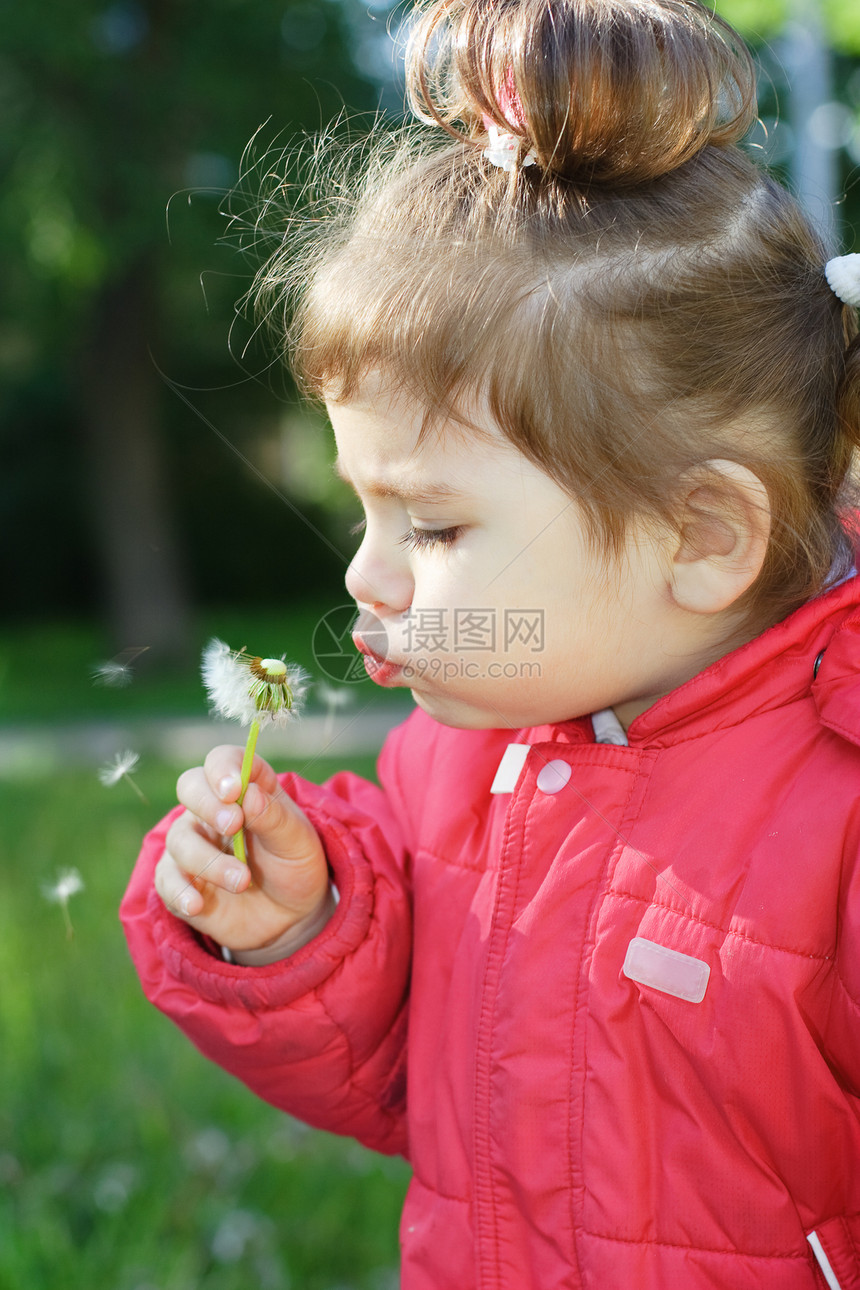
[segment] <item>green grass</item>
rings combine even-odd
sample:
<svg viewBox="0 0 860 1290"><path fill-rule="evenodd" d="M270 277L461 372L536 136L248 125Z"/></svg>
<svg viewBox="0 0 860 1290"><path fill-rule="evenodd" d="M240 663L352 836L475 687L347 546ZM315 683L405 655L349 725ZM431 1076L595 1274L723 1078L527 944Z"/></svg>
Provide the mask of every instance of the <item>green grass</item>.
<svg viewBox="0 0 860 1290"><path fill-rule="evenodd" d="M311 1131L268 1107L197 1053L170 1023L143 1000L115 914L142 832L172 804L176 768L148 761L142 781L152 806L141 804L124 783L106 791L88 771L0 784L3 831L0 895L0 1290L281 1290L388 1290L397 1284L397 1220L408 1175L404 1162L377 1157L348 1141ZM86 887L68 903L75 934L67 938L60 907L47 901L42 891L69 865L78 868ZM318 779L335 768L318 763Z"/></svg>

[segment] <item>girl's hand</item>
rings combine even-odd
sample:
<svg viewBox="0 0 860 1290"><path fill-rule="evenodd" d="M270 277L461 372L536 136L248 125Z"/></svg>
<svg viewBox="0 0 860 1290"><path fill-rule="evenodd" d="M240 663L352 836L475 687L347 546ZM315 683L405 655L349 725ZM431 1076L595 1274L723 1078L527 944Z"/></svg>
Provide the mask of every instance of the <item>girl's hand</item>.
<svg viewBox="0 0 860 1290"><path fill-rule="evenodd" d="M298 806L282 790L270 765L255 756L243 806L238 805L243 749L224 745L210 752L203 765L184 772L176 783L179 801L188 809L171 825L155 875L155 887L168 909L200 932L233 951L239 962L248 950L247 960L256 963L285 957L318 934L334 910L326 858L317 833ZM232 853L229 840L243 827L249 864L243 865Z"/></svg>

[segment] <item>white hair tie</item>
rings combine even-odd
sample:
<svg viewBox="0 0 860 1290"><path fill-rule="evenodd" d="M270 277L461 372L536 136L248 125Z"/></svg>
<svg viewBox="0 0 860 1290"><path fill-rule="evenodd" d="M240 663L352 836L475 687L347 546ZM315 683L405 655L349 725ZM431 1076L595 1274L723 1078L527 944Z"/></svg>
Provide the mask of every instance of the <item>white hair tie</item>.
<svg viewBox="0 0 860 1290"><path fill-rule="evenodd" d="M860 309L860 254L853 253L833 258L826 263L824 272L831 289L843 303Z"/></svg>
<svg viewBox="0 0 860 1290"><path fill-rule="evenodd" d="M489 145L484 151L483 155L491 164L508 172L516 170L520 166L525 167L535 165L535 158L532 152L528 152L520 162L519 155L521 140L511 132L501 130L493 124L488 124L487 129L489 140Z"/></svg>

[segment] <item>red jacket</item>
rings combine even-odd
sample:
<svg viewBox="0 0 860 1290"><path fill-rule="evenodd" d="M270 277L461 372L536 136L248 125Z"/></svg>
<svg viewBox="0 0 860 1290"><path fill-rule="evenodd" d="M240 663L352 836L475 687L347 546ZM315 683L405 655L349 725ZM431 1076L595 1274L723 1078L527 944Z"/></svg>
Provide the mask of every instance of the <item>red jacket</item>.
<svg viewBox="0 0 860 1290"><path fill-rule="evenodd" d="M317 939L287 961L259 969L227 964L162 907L151 886L166 824L149 834L121 912L146 993L210 1056L267 1100L312 1123L409 1157L415 1171L402 1222L403 1290L811 1290L826 1284L807 1236L814 1232L841 1290L860 1285L860 577L824 595L657 703L632 724L629 748L595 744L588 719L517 732L449 730L418 713L390 737L380 761L382 790L345 773L321 789L288 776L284 782L320 829L342 899L335 917ZM531 746L513 792L490 794L499 759L512 741ZM564 763L564 774L539 780L547 762Z"/></svg>

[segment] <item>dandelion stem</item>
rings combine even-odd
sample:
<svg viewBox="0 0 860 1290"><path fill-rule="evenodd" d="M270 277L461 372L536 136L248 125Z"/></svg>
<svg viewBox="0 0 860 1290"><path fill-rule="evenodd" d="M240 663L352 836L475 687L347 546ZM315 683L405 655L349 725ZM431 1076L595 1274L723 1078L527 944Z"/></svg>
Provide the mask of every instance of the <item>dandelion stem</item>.
<svg viewBox="0 0 860 1290"><path fill-rule="evenodd" d="M143 804L149 805L149 801L132 777L126 772L123 777L128 783Z"/></svg>
<svg viewBox="0 0 860 1290"><path fill-rule="evenodd" d="M254 719L251 724L246 743L241 770L241 789L237 804L242 805L249 782L256 745L260 730L260 720ZM240 830L234 837L234 852L237 858L243 863L247 863L247 859L244 841L244 830Z"/></svg>

